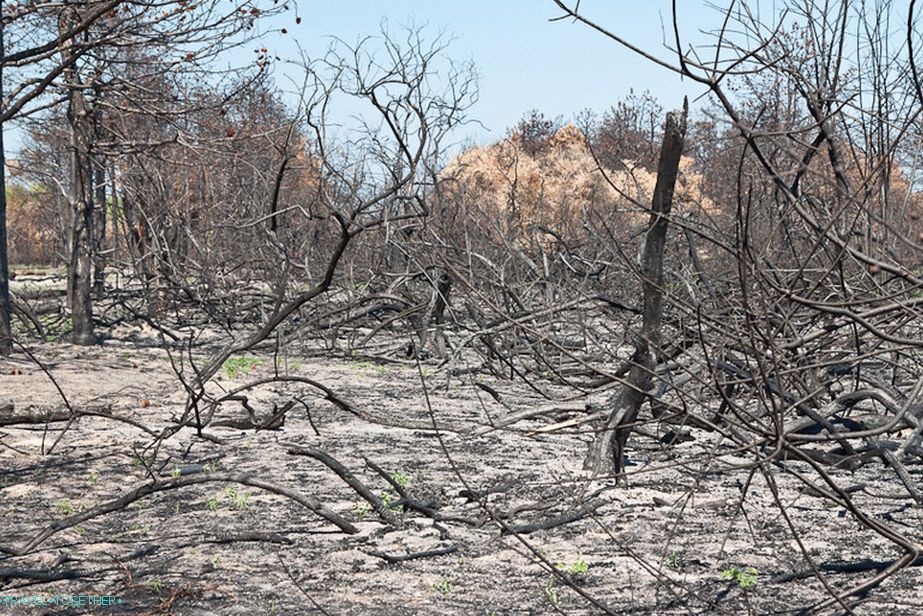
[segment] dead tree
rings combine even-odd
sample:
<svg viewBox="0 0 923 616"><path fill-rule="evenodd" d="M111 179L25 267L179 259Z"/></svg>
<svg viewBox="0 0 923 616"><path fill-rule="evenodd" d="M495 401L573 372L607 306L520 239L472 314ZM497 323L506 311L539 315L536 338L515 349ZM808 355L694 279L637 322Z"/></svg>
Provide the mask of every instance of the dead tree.
<svg viewBox="0 0 923 616"><path fill-rule="evenodd" d="M689 289L686 299L671 293L663 324L692 343L682 359L665 368L686 370L708 388L687 387L677 398L677 414L688 420L699 409L719 404L711 428L752 457L748 467L765 480L786 520L796 516L778 497L775 472L825 487L817 492L829 501L840 503L867 534L880 536L900 552L878 575L845 587L828 586L807 550L801 552L829 596L807 608L812 614L837 604L849 610L848 601L917 562L921 550L918 534L879 520L825 469L834 465L856 470L877 456L889 470L882 474L908 499L919 502L920 494L904 464L919 464L921 361L920 235L915 233L923 202L907 177L918 173L919 161L907 155L918 151L921 91L913 46L921 39L912 1L907 15L905 47L891 52L894 3L862 4L808 0L788 3L772 22L745 2L730 5L716 34L714 59L704 60L683 43L677 13L673 17L672 63L655 56L581 14L580 3L553 0L566 17L591 28L628 50L696 82L711 93L715 114L727 120L722 149L737 152L722 165L705 164L711 187L707 196L724 218L699 227L676 220L706 244L696 277L718 291L699 298L691 275L681 282ZM617 457L650 380L632 377L619 399L621 416L606 425ZM894 455L883 436L898 425L913 431ZM652 359L637 346L633 373L652 367ZM797 460L810 464L811 472L802 476L782 461ZM798 542L811 531L788 522ZM648 284L645 280L645 320L648 324Z"/></svg>
<svg viewBox="0 0 923 616"><path fill-rule="evenodd" d="M202 106L189 110L180 97L162 87L147 89L145 81L155 57L159 63L153 74L186 75L206 89L224 73L213 61L230 48L256 36L253 26L257 20L286 11L289 5L253 6L247 11L215 1L191 6L181 3L166 10L151 1L125 2L118 0L93 0L66 4L32 3L4 8L4 24L8 37L17 41L16 50L0 55L0 66L4 67L8 85L0 112L0 122L36 114L46 120L65 102L67 106L70 170L65 189L70 207L68 238L68 294L75 344L92 344L95 340L91 291L95 281L97 290L102 290L104 269L103 248L106 202L104 167L128 151L154 149L159 145L112 132L112 115L150 116L166 127L164 119L203 110ZM245 76L264 72L269 60L261 58L250 71L239 71Z"/></svg>
<svg viewBox="0 0 923 616"><path fill-rule="evenodd" d="M271 280L272 304L258 324L244 335L237 335L198 369L186 410L190 413L204 394L204 387L230 357L252 349L289 324L292 316L333 289L346 251L371 230L425 216L427 183L425 171L440 156L440 139L459 124L471 102L475 86L473 75L460 68L451 72L452 87L441 91L425 78L429 66L439 61L444 49L442 41L426 42L418 30L409 30L409 44L400 44L386 31L380 40L371 39L354 47L336 46L320 65L310 67L313 83L302 92L304 123L310 128L311 156L316 166L316 192L310 209L299 209L301 222L311 231L324 231L330 243L310 242L320 247L315 265L318 277L305 270L307 284L298 284L299 267L291 261L296 248L279 240L278 230L256 237L252 248L271 269L262 274L264 280ZM344 147L330 133L328 103L334 92L341 92L365 103L369 116L377 118L379 128L367 128L367 148ZM286 165L272 180L267 216L241 226L260 230L282 213L277 203L285 191L275 189L294 168ZM448 278L437 285L434 317L438 324L449 290ZM377 42L396 59L384 64L370 61L371 71L361 64L379 53L370 47ZM357 179L343 170L355 167L365 170Z"/></svg>
<svg viewBox="0 0 923 616"><path fill-rule="evenodd" d="M73 326L72 342L76 344L87 345L95 344L91 295L91 273L94 241L93 236L96 225L94 218L94 204L91 192L90 148L91 140L91 115L83 89L80 76L75 66L76 41L65 38L61 48L62 63L68 67L63 73L67 87L70 169L71 180L68 195L72 218L68 272L68 298ZM60 28L63 33L82 18L75 8L64 14L60 22Z"/></svg>
<svg viewBox="0 0 923 616"><path fill-rule="evenodd" d="M673 195L685 137L688 106L687 100L682 111L674 111L667 114L656 184L652 202L650 223L647 231L641 270L643 293L642 327L636 338L631 371L621 391L614 396L614 408L592 445L585 461L585 468L596 473L620 473L624 467L624 450L634 424L650 387L660 345L663 310L663 265L668 223L673 201Z"/></svg>
<svg viewBox="0 0 923 616"><path fill-rule="evenodd" d="M0 117L0 355L8 355L12 349L11 313L10 306L8 256L6 214L6 168L3 144L3 121ZM0 56L4 56L4 33L5 21L0 17ZM0 105L4 96L3 66L0 62Z"/></svg>

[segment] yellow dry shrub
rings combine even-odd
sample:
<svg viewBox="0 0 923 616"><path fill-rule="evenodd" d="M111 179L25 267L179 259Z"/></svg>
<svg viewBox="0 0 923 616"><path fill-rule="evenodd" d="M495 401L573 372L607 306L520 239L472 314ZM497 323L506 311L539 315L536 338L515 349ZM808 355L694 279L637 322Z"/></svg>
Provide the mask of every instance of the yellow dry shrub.
<svg viewBox="0 0 923 616"><path fill-rule="evenodd" d="M627 160L621 169L606 169L604 174L599 170L582 132L570 123L557 131L544 146L531 153L524 148L520 137L515 134L494 144L469 149L450 162L440 174L444 194L464 197L480 211L484 220L494 227L494 231L512 239L520 238L538 225L560 233L579 228L590 209L607 216L619 211L626 222L633 224L646 221L657 175ZM710 208L700 195L701 178L692 172L693 159L682 157L675 203L677 210L694 206Z"/></svg>

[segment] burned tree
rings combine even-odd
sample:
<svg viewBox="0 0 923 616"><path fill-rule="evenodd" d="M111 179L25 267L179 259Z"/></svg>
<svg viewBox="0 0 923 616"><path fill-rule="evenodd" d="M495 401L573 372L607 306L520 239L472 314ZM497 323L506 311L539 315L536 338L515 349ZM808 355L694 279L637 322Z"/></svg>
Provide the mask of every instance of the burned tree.
<svg viewBox="0 0 923 616"><path fill-rule="evenodd" d="M214 1L192 5L182 0L162 5L145 1L108 0L64 6L42 3L17 5L4 15L7 32L16 34L17 48L7 50L2 60L15 84L3 102L0 118L4 121L44 113L63 102L67 104L70 168L66 191L71 210L68 236L68 295L75 343L87 345L95 342L91 291L103 287L106 180L103 160L106 153L118 154L146 146L154 150L160 142L144 143L111 131L109 125L118 114L147 113L162 122L191 112L178 99L153 101L145 77L159 73L176 82L194 78L202 82L219 79L228 69L215 69L213 61L252 38L255 21L288 10L275 4L226 6ZM268 58L254 65L257 74L266 69Z"/></svg>
<svg viewBox="0 0 923 616"><path fill-rule="evenodd" d="M613 400L614 408L594 442L586 459L585 466L596 473L621 473L624 468L625 446L651 385L658 360L662 358L661 336L664 296L664 255L669 218L671 214L675 186L685 138L688 107L686 102L683 111L674 111L667 115L656 183L651 208L651 216L645 240L640 272L643 288L642 325L634 343L635 349L631 361L631 370L621 391Z"/></svg>
<svg viewBox="0 0 923 616"><path fill-rule="evenodd" d="M851 498L834 477L832 469L843 464L856 471L867 464L862 454L878 456L885 464L884 476L911 501L921 500L906 467L920 462L916 436L905 436L900 458L886 451L885 434L902 426L912 434L919 433L921 369L919 243L912 230L922 203L904 172L915 173L918 164L909 152L918 144L920 109L913 82L897 76L913 72L919 35L912 8L907 19L907 41L892 48L894 33L888 26L896 6L806 2L788 3L787 10L771 15L743 3L728 7L723 26L714 32L716 54L708 61L683 46L681 26L674 13L673 62L661 60L585 16L578 4L555 1L565 15L596 30L616 43L699 84L712 97L712 115L726 120L727 154L700 148L717 164L702 170L716 175L704 185L713 205L709 218L677 220L689 239L690 277L664 297L664 323L682 343L654 380L662 394L679 382L692 384L690 392L676 387L667 416L654 419L695 425L715 433L753 457L747 468L766 482L799 545L803 534L790 511L778 497L778 476L789 474L807 485L823 485L822 497L843 505L868 534L886 539L897 552L877 576L838 586L828 581L804 547L800 553L827 593L809 609L841 606L919 560L920 535L882 522ZM626 390L623 416L632 417L646 390ZM793 470L791 459L808 464L810 477ZM637 352L634 360L652 374L650 360ZM861 421L848 416L853 406L864 410ZM624 443L614 432L611 438L616 453ZM649 323L647 288L643 323ZM694 410L716 405L714 414ZM598 454L589 467L601 470ZM849 42L853 37L862 42L854 51ZM653 384L637 375L643 387ZM604 451L598 441L593 454Z"/></svg>

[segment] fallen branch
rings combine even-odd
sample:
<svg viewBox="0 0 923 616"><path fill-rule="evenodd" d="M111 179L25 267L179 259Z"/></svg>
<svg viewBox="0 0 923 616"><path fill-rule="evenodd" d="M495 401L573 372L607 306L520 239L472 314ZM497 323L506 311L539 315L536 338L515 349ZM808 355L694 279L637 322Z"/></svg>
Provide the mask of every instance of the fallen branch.
<svg viewBox="0 0 923 616"><path fill-rule="evenodd" d="M154 437L158 436L157 432L130 418L116 416L110 412L96 409L64 408L47 408L30 406L24 409L17 410L13 404L6 404L0 407L0 427L4 427L20 425L38 425L71 421L80 417L100 417L128 424Z"/></svg>
<svg viewBox="0 0 923 616"><path fill-rule="evenodd" d="M584 412L589 410L590 405L587 403L572 403L557 402L535 408L530 408L511 413L495 421L493 425L487 426L481 426L472 430L471 434L477 436L486 434L495 430L509 426L523 420L528 419L548 413L557 412Z"/></svg>
<svg viewBox="0 0 923 616"><path fill-rule="evenodd" d="M361 497L368 502L383 521L392 526L398 527L402 525L401 519L371 490L359 480L342 464L328 454L316 448L293 445L288 445L287 453L291 455L307 456L318 460L335 473Z"/></svg>
<svg viewBox="0 0 923 616"><path fill-rule="evenodd" d="M605 499L597 499L581 504L579 509L574 510L555 516L533 522L515 525L512 524L506 525L501 529L501 535L512 534L527 534L541 530L547 530L576 521L588 516L605 503Z"/></svg>
<svg viewBox="0 0 923 616"><path fill-rule="evenodd" d="M816 567L818 571L832 573L858 573L870 571L882 571L894 564L894 561L883 561L877 560L865 559L863 560L846 563L818 563ZM807 578L815 575L814 570L810 569L806 569L789 573L781 574L774 577L769 580L770 583L783 583ZM923 566L923 555L921 555L906 566L911 567Z"/></svg>
<svg viewBox="0 0 923 616"><path fill-rule="evenodd" d="M370 551L368 554L385 560L390 563L398 563L417 559L435 557L454 553L458 551L458 546L447 546L449 547L399 555L391 555L376 551Z"/></svg>
<svg viewBox="0 0 923 616"><path fill-rule="evenodd" d="M254 477L248 473L216 473L171 479L167 481L155 480L139 487L119 497L82 512L70 516L52 523L19 548L11 548L0 545L0 551L12 555L20 556L30 553L52 536L63 530L80 525L91 519L126 508L130 504L152 494L167 491L198 484L218 482L236 483L264 490L293 500L336 526L345 533L354 534L359 532L355 526L325 506L315 496L305 496L283 487Z"/></svg>

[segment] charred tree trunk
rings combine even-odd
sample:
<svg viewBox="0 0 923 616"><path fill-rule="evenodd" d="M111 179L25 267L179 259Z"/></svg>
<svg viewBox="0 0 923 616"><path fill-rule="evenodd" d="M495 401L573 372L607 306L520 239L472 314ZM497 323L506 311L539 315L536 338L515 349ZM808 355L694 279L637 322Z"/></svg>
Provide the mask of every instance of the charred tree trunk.
<svg viewBox="0 0 923 616"><path fill-rule="evenodd" d="M636 338L633 365L625 385L614 397L614 408L590 448L583 467L595 473L620 474L624 467L624 451L633 427L651 384L656 361L655 354L660 346L660 331L663 309L663 266L667 227L686 129L687 103L682 111L675 111L667 114L656 184L653 196L650 222L646 237L641 268L643 291L642 327Z"/></svg>
<svg viewBox="0 0 923 616"><path fill-rule="evenodd" d="M72 342L79 345L91 345L95 343L91 298L94 221L94 204L90 192L92 187L90 150L91 120L80 77L74 65L73 54L73 41L68 41L62 51L69 68L63 72L68 93L67 121L70 133L70 185L68 195L72 216L70 248L71 252L68 265L68 293L73 327ZM61 28L65 30L74 19L79 20L79 15L74 12L70 17L62 19Z"/></svg>
<svg viewBox="0 0 923 616"><path fill-rule="evenodd" d="M126 251L135 273L140 276L146 289L150 278L148 274L146 238L147 232L143 216L138 210L135 200L141 180L135 176L128 179L128 184L136 189L135 192L130 192L124 185L120 193L121 217L123 222Z"/></svg>
<svg viewBox="0 0 923 616"><path fill-rule="evenodd" d="M87 115L85 100L82 93L76 89L71 89L68 113L71 133L71 184L69 198L74 215L72 233L70 266L73 270L68 279L72 287L68 294L71 301L71 313L73 325L73 343L83 345L95 344L92 317L92 303L91 299L94 222L94 204L89 192L91 183L88 151L89 143L86 127Z"/></svg>
<svg viewBox="0 0 923 616"><path fill-rule="evenodd" d="M437 282L436 295L432 313L432 318L435 324L434 345L437 355L441 359L445 360L448 356L447 348L448 346L445 334L445 311L448 302L452 284L452 280L448 272L442 272Z"/></svg>
<svg viewBox="0 0 923 616"><path fill-rule="evenodd" d="M93 292L100 298L104 292L105 280L105 232L107 220L106 162L102 153L98 153L92 160L94 213L93 254ZM95 127L94 134L99 134L100 113L97 107L94 122Z"/></svg>
<svg viewBox="0 0 923 616"><path fill-rule="evenodd" d="M3 124L0 120L0 356L11 354L12 348L11 317L9 287L8 246L6 224L6 197L5 174L5 160L3 138ZM0 19L0 57L4 52L4 23ZM0 101L3 101L3 74L2 65L0 65Z"/></svg>

